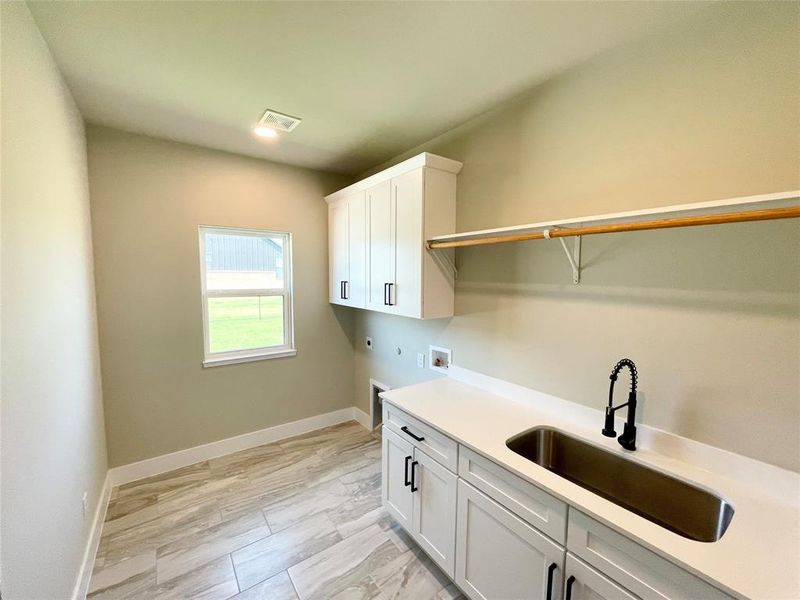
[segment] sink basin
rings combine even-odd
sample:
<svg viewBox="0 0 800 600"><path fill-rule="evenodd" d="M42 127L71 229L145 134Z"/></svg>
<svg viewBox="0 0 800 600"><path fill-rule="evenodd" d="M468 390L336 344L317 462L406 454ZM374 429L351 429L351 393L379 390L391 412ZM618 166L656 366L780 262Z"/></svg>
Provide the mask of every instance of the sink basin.
<svg viewBox="0 0 800 600"><path fill-rule="evenodd" d="M553 428L538 427L516 435L505 442L508 448L527 459L572 482L622 507L688 539L704 542L715 542L723 536L734 515L734 507L722 498L699 487L660 472L585 442Z"/></svg>

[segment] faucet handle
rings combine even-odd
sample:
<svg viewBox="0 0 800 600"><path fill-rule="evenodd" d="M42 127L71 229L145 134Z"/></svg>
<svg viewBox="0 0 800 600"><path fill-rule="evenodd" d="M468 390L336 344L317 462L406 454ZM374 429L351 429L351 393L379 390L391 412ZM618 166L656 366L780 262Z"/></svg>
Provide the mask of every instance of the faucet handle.
<svg viewBox="0 0 800 600"><path fill-rule="evenodd" d="M616 432L614 429L614 411L611 406L606 407L604 428L602 430L602 434L607 437L616 437Z"/></svg>

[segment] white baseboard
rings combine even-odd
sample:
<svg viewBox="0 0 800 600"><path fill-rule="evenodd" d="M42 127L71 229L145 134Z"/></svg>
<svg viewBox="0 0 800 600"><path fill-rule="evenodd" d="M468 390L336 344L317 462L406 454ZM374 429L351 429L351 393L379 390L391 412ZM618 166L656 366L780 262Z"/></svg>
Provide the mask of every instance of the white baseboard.
<svg viewBox="0 0 800 600"><path fill-rule="evenodd" d="M95 559L100 542L102 527L105 520L108 505L112 486L110 480L110 470L106 475L99 499L97 503L91 528L80 569L76 581L72 596L72 600L85 600L88 590L89 583L93 569Z"/></svg>
<svg viewBox="0 0 800 600"><path fill-rule="evenodd" d="M370 415L365 412L357 407L353 407L353 419L366 429L369 430L371 429L371 419Z"/></svg>
<svg viewBox="0 0 800 600"><path fill-rule="evenodd" d="M367 429L370 417L354 406L343 409L275 426L206 444L110 469L109 476L111 487L156 475L203 461L273 442L351 420L355 420Z"/></svg>

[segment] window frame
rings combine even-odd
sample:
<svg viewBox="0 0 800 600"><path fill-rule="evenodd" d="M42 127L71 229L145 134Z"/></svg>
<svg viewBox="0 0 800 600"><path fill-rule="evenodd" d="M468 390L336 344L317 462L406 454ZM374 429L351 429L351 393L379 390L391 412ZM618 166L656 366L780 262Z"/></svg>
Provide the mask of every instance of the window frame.
<svg viewBox="0 0 800 600"><path fill-rule="evenodd" d="M240 228L220 226L200 225L198 229L201 297L203 325L203 367L210 367L293 356L297 354L294 335L292 238L292 232L263 229ZM254 237L282 237L284 242L283 249L283 289L263 289L207 290L207 283L205 244L205 236L209 233L229 234ZM221 352L211 352L209 342L209 326L208 303L210 298L221 297L262 297L265 296L282 296L284 309L284 335L285 343L279 346L268 346Z"/></svg>

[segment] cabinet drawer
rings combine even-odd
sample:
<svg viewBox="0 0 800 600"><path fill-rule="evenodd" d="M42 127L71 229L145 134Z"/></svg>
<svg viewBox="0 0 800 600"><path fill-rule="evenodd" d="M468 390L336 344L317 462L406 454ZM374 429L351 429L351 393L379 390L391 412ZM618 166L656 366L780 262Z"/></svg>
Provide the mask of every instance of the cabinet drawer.
<svg viewBox="0 0 800 600"><path fill-rule="evenodd" d="M565 598L568 593L571 600L638 600L637 598L593 568L571 554L567 553L565 572Z"/></svg>
<svg viewBox="0 0 800 600"><path fill-rule="evenodd" d="M387 402L383 402L383 421L385 426L424 451L429 456L453 472L457 473L457 465L458 443L436 430L395 407Z"/></svg>
<svg viewBox="0 0 800 600"><path fill-rule="evenodd" d="M644 600L731 600L728 595L649 550L576 510L570 510L567 543L568 550L599 570Z"/></svg>
<svg viewBox="0 0 800 600"><path fill-rule="evenodd" d="M506 470L462 445L459 449L459 476L473 485L559 543L566 544L566 531L567 505L539 488Z"/></svg>

